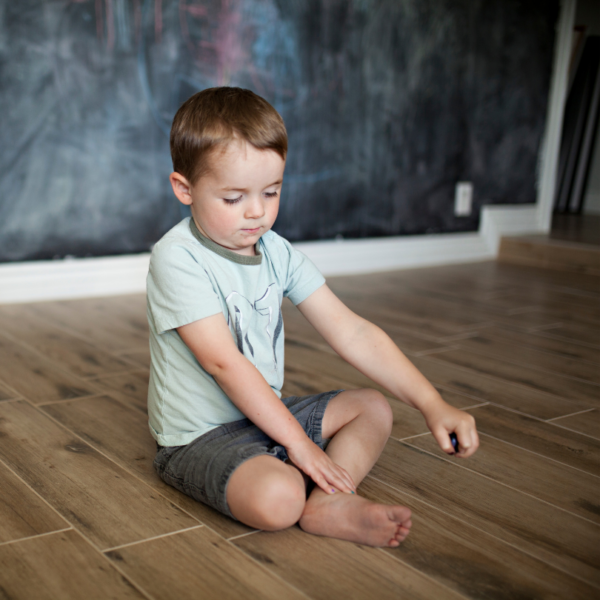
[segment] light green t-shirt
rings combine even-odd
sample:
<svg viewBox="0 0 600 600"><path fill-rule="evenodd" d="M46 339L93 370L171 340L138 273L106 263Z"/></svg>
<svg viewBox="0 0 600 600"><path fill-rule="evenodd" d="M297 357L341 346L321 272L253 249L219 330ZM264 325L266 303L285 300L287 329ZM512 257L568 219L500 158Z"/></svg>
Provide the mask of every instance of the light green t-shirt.
<svg viewBox="0 0 600 600"><path fill-rule="evenodd" d="M215 314L223 313L238 348L258 369L277 395L281 397L284 372L284 341L281 305L284 295L297 305L324 284L325 280L311 261L280 236L269 230L257 243L258 256L243 256L223 248L200 234L193 221L187 217L168 232L155 246L152 253L147 281L147 309L150 333L151 368L148 401L150 431L156 441L163 446L185 445L215 427L244 417L215 381L202 367L177 332L176 328Z"/></svg>

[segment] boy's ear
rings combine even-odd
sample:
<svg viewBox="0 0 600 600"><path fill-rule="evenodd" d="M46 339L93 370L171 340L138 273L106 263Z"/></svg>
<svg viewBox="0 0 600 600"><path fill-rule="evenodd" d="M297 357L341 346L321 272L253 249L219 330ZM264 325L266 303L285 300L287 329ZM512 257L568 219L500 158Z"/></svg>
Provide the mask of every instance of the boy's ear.
<svg viewBox="0 0 600 600"><path fill-rule="evenodd" d="M170 173L169 179L175 195L182 204L186 205L192 205L191 185L187 179L177 172Z"/></svg>

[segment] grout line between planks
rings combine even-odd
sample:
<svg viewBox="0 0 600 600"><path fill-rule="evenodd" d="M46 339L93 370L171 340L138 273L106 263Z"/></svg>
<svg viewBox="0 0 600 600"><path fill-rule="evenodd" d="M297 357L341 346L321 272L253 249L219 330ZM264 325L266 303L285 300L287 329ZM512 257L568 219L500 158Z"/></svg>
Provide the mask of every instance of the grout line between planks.
<svg viewBox="0 0 600 600"><path fill-rule="evenodd" d="M108 379L119 377L124 375L139 374L143 373L145 374L149 373L149 369L141 365L134 368L124 371L112 372L95 376L90 376L85 379L86 382L95 383L103 383L103 380Z"/></svg>
<svg viewBox="0 0 600 600"><path fill-rule="evenodd" d="M305 592L300 589L290 582L287 581L275 571L263 564L251 555L245 552L244 550L233 543L229 539L225 539L225 542L233 547L235 550L240 552L248 559L262 570L267 572L271 576L277 579L281 582L286 586L294 590L299 594L309 600L312 598Z"/></svg>
<svg viewBox="0 0 600 600"><path fill-rule="evenodd" d="M40 407L51 406L57 404L61 404L74 401L90 399L102 397L108 395L105 393L98 393L84 396L77 396L69 398L65 398L61 399L44 402L34 404L36 407Z"/></svg>
<svg viewBox="0 0 600 600"><path fill-rule="evenodd" d="M176 503L162 494L158 489L154 488L141 478L133 471L119 463L105 453L88 440L59 421L50 414L43 411L38 411L43 415L48 418L63 430L76 437L110 462L122 470L165 500L167 502L175 506L188 516L196 521L200 524L204 524L198 518ZM33 408L39 410L37 406L26 400ZM219 536L224 539L224 536Z"/></svg>
<svg viewBox="0 0 600 600"><path fill-rule="evenodd" d="M406 440L424 436L428 435L432 435L430 431L428 431L423 433L405 437L403 438L399 438L395 437L392 435L389 436L390 438L400 442Z"/></svg>
<svg viewBox="0 0 600 600"><path fill-rule="evenodd" d="M596 441L600 440L600 438L590 435L574 429L567 427L564 425L553 422L547 424L569 431L589 438Z"/></svg>
<svg viewBox="0 0 600 600"><path fill-rule="evenodd" d="M530 327L526 327L526 333L535 333L539 331L541 332L558 328L565 326L563 322L554 322L544 325L539 325Z"/></svg>
<svg viewBox="0 0 600 600"><path fill-rule="evenodd" d="M468 600L470 597L453 587L444 582L437 579L425 571L423 571L412 565L406 561L388 551L383 547L379 547L374 550L381 552L385 555L397 561L410 570L435 584L435 585L448 590L456 597ZM401 542L398 549L404 542Z"/></svg>
<svg viewBox="0 0 600 600"><path fill-rule="evenodd" d="M48 536L51 535L56 534L67 531L74 530L72 526L61 529L43 533L7 541L3 542L0 542L0 547L8 545L26 541Z"/></svg>
<svg viewBox="0 0 600 600"><path fill-rule="evenodd" d="M90 341L90 336L69 327L61 323L51 322L53 323L47 322L46 325L53 329L61 331L66 334L70 335L77 338L93 347L97 351L115 358L122 360L118 353L120 351L107 348ZM29 346L26 342L22 342L17 339L17 342L30 348L44 356L42 353ZM4 331L3 334L13 339L16 339L12 335ZM130 331L136 335L145 335L138 332L130 329ZM44 318L34 312L33 315L36 318ZM129 363L133 365L131 360L128 360Z"/></svg>
<svg viewBox="0 0 600 600"><path fill-rule="evenodd" d="M39 498L40 498L42 502L50 508L50 510L57 514L65 523L70 524L72 528L73 526L68 519L67 519L47 500L32 486L24 479L20 476L16 470L7 463L5 459L0 459L0 463L12 473L16 477Z"/></svg>
<svg viewBox="0 0 600 600"><path fill-rule="evenodd" d="M259 533L263 530L255 530L227 538L224 538L228 541L232 541L235 540L251 535L258 533Z"/></svg>
<svg viewBox="0 0 600 600"><path fill-rule="evenodd" d="M536 335L536 333L518 332L510 328L499 325L498 330L502 333L496 338L500 343L511 344L517 344L517 342L509 338L503 337L503 332L506 331L516 334L523 338L521 341L525 341L525 345L528 349L560 359L575 360L578 362L587 364L591 366L597 366L597 361L587 359L579 357L567 356L561 354L555 350L552 350L546 347L542 347L531 343L526 342L531 336L540 337L544 339L554 339L547 336ZM574 345L581 345L579 342L573 341Z"/></svg>
<svg viewBox="0 0 600 600"><path fill-rule="evenodd" d="M529 418L541 423L549 423L545 419L513 408L500 404L496 402L490 401L489 404L490 405L508 412L514 413L524 417ZM554 418L560 418L559 416ZM553 422L549 424L554 424Z"/></svg>
<svg viewBox="0 0 600 600"><path fill-rule="evenodd" d="M487 401L465 407L461 407L460 410L464 411L482 407L487 406L491 403Z"/></svg>
<svg viewBox="0 0 600 600"><path fill-rule="evenodd" d="M599 528L600 530L600 524L587 518L572 512L560 506L559 506L523 490L516 488L494 478L459 464L458 463L413 445L407 442L399 442L412 448L444 461L458 468L463 469L509 489L529 497L577 518L587 522Z"/></svg>
<svg viewBox="0 0 600 600"><path fill-rule="evenodd" d="M75 528L74 531L87 543L96 551L103 561L120 574L133 588L137 590L148 600L155 600L155 597L151 595L143 588L141 584L137 583L134 578L129 575L115 562L110 560L108 556L100 549L81 531Z"/></svg>
<svg viewBox="0 0 600 600"><path fill-rule="evenodd" d="M588 409L569 414L551 418L552 419L546 419L545 422L550 423L556 420L560 419L567 418L578 415L593 411L596 409L594 408L590 408Z"/></svg>
<svg viewBox="0 0 600 600"><path fill-rule="evenodd" d="M575 344L581 346L595 350L599 350L600 346L568 337L553 334L546 331L533 331L527 332L542 337Z"/></svg>
<svg viewBox="0 0 600 600"><path fill-rule="evenodd" d="M20 392L11 385L7 383L3 378L0 382L7 390L11 391L15 394L15 398L13 399L18 399L23 396Z"/></svg>
<svg viewBox="0 0 600 600"><path fill-rule="evenodd" d="M600 479L600 475L585 470L568 464L545 455L534 451L514 443L508 441L503 439L481 431L478 432L482 436L488 437L518 449L540 457L546 460L551 461L560 465L577 471L596 478Z"/></svg>
<svg viewBox="0 0 600 600"><path fill-rule="evenodd" d="M199 524L186 528L173 531L142 539L112 547L100 550L104 553L107 553L128 547L141 544L168 537L189 531L205 527L204 524L200 523Z"/></svg>
<svg viewBox="0 0 600 600"><path fill-rule="evenodd" d="M94 375L90 376L86 375L82 375L67 369L62 366L62 362L50 357L34 346L7 332L2 332L2 335L26 350L40 357L45 361L56 367L56 369L73 377L82 381L87 381L97 377L101 377L114 372L112 371L104 375ZM86 340L88 344L89 344L97 351L109 356L112 358L119 358L98 348ZM115 374L122 374L120 371ZM129 365L133 366L130 362Z"/></svg>
<svg viewBox="0 0 600 600"><path fill-rule="evenodd" d="M430 349L416 352L409 353L413 356L419 357L442 353L444 352L448 352L461 349L456 345L454 346L444 346Z"/></svg>
<svg viewBox="0 0 600 600"><path fill-rule="evenodd" d="M509 547L528 556L533 559L576 579L586 584L596 588L600 587L600 585L581 577L562 567L536 555L516 544L499 537L464 519L448 512L429 502L403 489L398 489L397 487L370 474L368 476L381 484L418 501L436 511L440 513L476 529L483 534L488 536Z"/></svg>
<svg viewBox="0 0 600 600"><path fill-rule="evenodd" d="M153 487L145 481L134 471L127 466L121 464L105 453L94 444L76 432L72 430L49 414L44 411L40 411L42 415L47 417L62 429L73 435L92 448L107 460L121 469L140 483L162 498L167 502L174 505L186 515L211 531L225 541L227 538L214 529L208 524L203 522L196 516L187 510L179 504L166 496L158 489ZM60 516L68 522L69 521L54 509ZM27 401L32 407L38 409L36 406ZM121 403L124 406L131 409L131 407Z"/></svg>
<svg viewBox="0 0 600 600"><path fill-rule="evenodd" d="M485 350L480 353L486 358L501 361L509 365L526 369L534 372L558 377L566 381L575 381L600 388L600 383L579 377L566 374L534 365L521 363L510 359L499 353L487 352ZM449 362L450 365L470 369L476 372L480 375L499 378L499 375L490 375L489 373L482 371L475 367L466 367L453 362ZM469 353L477 353L474 349L462 346L457 346L454 348L449 348L442 350L428 353L431 354L445 352L454 349ZM549 392L533 386L521 383L512 379L501 377L506 382L529 386L529 388L556 395L554 392ZM428 354L421 354L420 356L425 356Z"/></svg>
<svg viewBox="0 0 600 600"><path fill-rule="evenodd" d="M552 375L567 380L576 381L590 385L600 387L600 383L572 375L565 374L552 369L538 366L534 364L530 364L521 362L507 358L504 353L491 351L487 348L477 349L458 345L451 349L461 350L467 352L475 353L478 351L485 357L499 360L510 365L532 370L539 373ZM478 371L479 374L487 375L487 373ZM449 351L451 348L438 351L440 352L445 351ZM436 351L431 351L430 354L438 353ZM511 383L514 381L506 379ZM546 352L546 354L552 354Z"/></svg>
<svg viewBox="0 0 600 600"><path fill-rule="evenodd" d="M477 376L493 380L502 384L509 384L523 389L529 391L533 390L540 393L549 395L564 400L561 396L552 392L545 391L535 387L487 373L484 373L472 368L436 360L435 357L422 357L426 360L429 360L435 364L447 367L451 367L457 370L469 373L475 373ZM440 386L432 380L431 383L436 387ZM579 402L584 402L584 400L576 400ZM449 391L457 391L450 388Z"/></svg>
<svg viewBox="0 0 600 600"><path fill-rule="evenodd" d="M459 391L448 386L444 384L436 383L434 381L430 380L433 386L442 390L460 395L470 399L475 400L480 403L489 403L489 401L484 400L484 399L474 395L467 393L463 391Z"/></svg>
<svg viewBox="0 0 600 600"><path fill-rule="evenodd" d="M180 510L193 519L198 521L199 525L203 525L198 519L179 506L172 502L158 491L151 488L148 484L104 454L79 435L68 428L48 414L40 410L33 404L29 400L25 399L28 404L43 415L47 417L62 429L77 437L111 462L132 476L168 502L175 505ZM155 600L154 597L147 593L144 588L105 555L103 551L79 529L71 523L71 528L75 533L79 535L100 555L104 561L121 574L136 589L148 600ZM31 486L23 480L26 485L39 497L57 514L66 522L71 522L44 498ZM14 470L3 461L0 460L9 470L22 480Z"/></svg>

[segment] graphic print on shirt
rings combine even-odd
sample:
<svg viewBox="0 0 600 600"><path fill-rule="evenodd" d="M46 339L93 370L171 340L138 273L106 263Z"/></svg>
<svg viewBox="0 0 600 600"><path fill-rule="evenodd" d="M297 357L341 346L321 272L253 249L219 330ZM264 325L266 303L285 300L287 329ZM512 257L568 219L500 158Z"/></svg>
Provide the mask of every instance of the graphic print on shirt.
<svg viewBox="0 0 600 600"><path fill-rule="evenodd" d="M249 325L253 317L259 320L259 330L264 331L271 344L273 356L273 370L277 371L278 362L276 348L283 329L283 319L280 306L281 302L275 291L275 283L271 283L264 292L257 300L252 301L235 291L231 292L225 299L229 310L228 325L235 335L239 351L244 355L246 347L255 362L254 346L248 336Z"/></svg>

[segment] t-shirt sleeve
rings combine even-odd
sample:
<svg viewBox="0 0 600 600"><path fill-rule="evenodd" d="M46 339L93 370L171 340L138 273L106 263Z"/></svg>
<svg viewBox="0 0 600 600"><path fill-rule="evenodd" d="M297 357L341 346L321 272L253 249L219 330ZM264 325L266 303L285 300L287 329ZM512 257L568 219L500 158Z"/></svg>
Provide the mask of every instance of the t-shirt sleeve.
<svg viewBox="0 0 600 600"><path fill-rule="evenodd" d="M285 246L289 257L289 261L287 267L287 277L284 292L284 296L288 297L296 306L308 297L325 283L325 279L312 261L301 252L297 250L287 241L280 238Z"/></svg>
<svg viewBox="0 0 600 600"><path fill-rule="evenodd" d="M207 272L200 262L200 258L182 243L157 244L152 254L147 283L147 292L148 304L157 332L161 333L222 312L221 303Z"/></svg>

